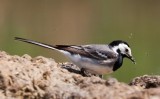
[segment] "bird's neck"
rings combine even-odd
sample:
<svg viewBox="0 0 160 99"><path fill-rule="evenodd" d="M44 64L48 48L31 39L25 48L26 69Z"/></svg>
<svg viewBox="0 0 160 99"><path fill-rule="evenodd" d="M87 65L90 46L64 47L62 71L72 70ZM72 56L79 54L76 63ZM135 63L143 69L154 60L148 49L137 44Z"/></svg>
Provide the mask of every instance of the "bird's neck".
<svg viewBox="0 0 160 99"><path fill-rule="evenodd" d="M119 54L118 57L118 58L114 65L113 70L114 71L115 71L121 67L123 62L123 55Z"/></svg>

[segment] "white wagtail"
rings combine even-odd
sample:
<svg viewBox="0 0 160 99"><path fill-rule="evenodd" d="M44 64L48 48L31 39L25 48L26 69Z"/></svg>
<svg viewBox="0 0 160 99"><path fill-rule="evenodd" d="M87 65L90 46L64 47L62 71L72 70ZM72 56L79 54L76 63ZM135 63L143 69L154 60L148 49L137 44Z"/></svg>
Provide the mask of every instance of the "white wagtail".
<svg viewBox="0 0 160 99"><path fill-rule="evenodd" d="M15 36L15 40L19 40L20 41L29 43L33 44L47 48L51 49L56 50L63 53L65 55L76 65L82 69L90 73L100 75L110 73L114 71L115 71L121 67L123 62L123 58L128 58L134 63L136 62L132 56L131 50L128 44L124 41L120 40L116 40L110 43L109 45L105 44L99 44L81 45L51 45L35 41L22 38L16 37Z"/></svg>

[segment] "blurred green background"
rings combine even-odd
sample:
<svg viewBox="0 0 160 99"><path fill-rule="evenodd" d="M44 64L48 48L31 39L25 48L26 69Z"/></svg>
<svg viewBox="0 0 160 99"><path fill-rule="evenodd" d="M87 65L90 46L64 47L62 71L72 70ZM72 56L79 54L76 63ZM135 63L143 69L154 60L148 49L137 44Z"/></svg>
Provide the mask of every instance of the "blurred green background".
<svg viewBox="0 0 160 99"><path fill-rule="evenodd" d="M132 64L130 60L125 59L122 67L117 71L109 75L110 76L116 77L119 81L128 82L134 77L146 74L160 74L160 69L159 62L160 48L159 44L160 40L160 0L0 0L0 50L3 50L13 55L17 54L18 55L28 54L33 57L41 55L48 57L54 58L58 62L64 62L68 61L62 54L47 49L24 43L16 41L14 41L14 37L16 36L30 39L50 44L79 44L102 43L109 43L114 40L119 39L127 41L130 45L132 49L133 55L137 61L136 65Z"/></svg>

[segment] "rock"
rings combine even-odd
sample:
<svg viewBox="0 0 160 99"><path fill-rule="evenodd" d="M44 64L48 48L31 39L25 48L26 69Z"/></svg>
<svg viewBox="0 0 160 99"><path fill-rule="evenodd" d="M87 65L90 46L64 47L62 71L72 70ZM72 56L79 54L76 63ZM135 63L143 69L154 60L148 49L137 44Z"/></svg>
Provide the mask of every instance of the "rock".
<svg viewBox="0 0 160 99"><path fill-rule="evenodd" d="M78 67L71 63L62 63L58 64L53 60L55 59L47 58L40 56L33 58L26 54L21 57L16 55L12 56L1 50L0 55L0 95L1 99L67 99L93 99L91 98L98 99L134 99L160 99L160 89L159 87L160 83L159 76L153 76L155 75L149 76L144 76L133 79L133 80L129 85L125 83L121 82L119 82L114 78L109 78L106 80L100 78L95 76L88 77L84 77L82 76Z"/></svg>
<svg viewBox="0 0 160 99"><path fill-rule="evenodd" d="M143 76L137 77L132 80L129 85L134 85L142 87L147 89L151 88L155 88L160 87L160 76L156 75L145 75Z"/></svg>

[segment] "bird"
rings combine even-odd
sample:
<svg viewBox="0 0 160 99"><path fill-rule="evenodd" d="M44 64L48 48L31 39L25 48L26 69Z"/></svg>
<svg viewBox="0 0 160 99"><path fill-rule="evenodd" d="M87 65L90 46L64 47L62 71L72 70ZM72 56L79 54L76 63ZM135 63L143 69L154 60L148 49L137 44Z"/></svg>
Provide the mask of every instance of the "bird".
<svg viewBox="0 0 160 99"><path fill-rule="evenodd" d="M113 72L117 70L121 67L123 63L123 59L126 58L130 59L135 65L136 63L136 62L132 55L131 49L128 43L122 40L115 40L108 44L97 44L79 45L51 45L39 42L32 40L22 38L18 37L15 37L15 41L16 40L32 44L47 48L49 49L56 50L62 53L71 60L71 62L80 68L83 73L88 72L85 74L89 73L99 75L108 74Z"/></svg>

